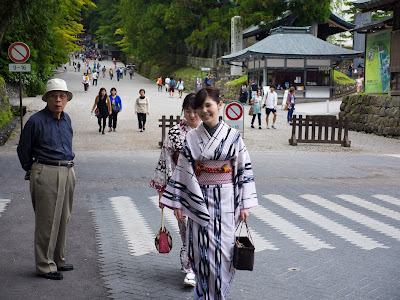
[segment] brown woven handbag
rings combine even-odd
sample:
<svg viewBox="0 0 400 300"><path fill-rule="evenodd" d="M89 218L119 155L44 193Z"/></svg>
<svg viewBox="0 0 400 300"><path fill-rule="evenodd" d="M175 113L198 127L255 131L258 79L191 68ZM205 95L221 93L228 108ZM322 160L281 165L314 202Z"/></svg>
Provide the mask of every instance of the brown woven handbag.
<svg viewBox="0 0 400 300"><path fill-rule="evenodd" d="M236 241L234 246L234 250L233 265L237 270L247 270L252 271L254 263L254 249L255 251L254 243L251 237L247 222L242 221L237 225L236 232L240 225L239 235L236 237ZM247 236L240 236L240 232L243 226L243 223L245 223L247 231Z"/></svg>

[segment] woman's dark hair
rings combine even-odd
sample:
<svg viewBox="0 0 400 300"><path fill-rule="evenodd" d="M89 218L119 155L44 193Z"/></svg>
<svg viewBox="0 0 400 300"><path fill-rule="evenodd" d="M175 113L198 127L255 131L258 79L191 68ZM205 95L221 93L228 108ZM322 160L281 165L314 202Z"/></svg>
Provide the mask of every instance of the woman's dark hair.
<svg viewBox="0 0 400 300"><path fill-rule="evenodd" d="M179 78L178 81L181 81L181 78Z"/></svg>
<svg viewBox="0 0 400 300"><path fill-rule="evenodd" d="M115 87L112 87L110 90L110 95L112 91L115 91L117 94L117 91Z"/></svg>
<svg viewBox="0 0 400 300"><path fill-rule="evenodd" d="M190 107L193 109L195 109L195 102L196 94L194 93L189 93L184 99L182 106L182 112Z"/></svg>
<svg viewBox="0 0 400 300"><path fill-rule="evenodd" d="M101 88L100 89L98 97L99 95L99 99L102 99L102 95L101 94L102 90L104 90L106 92L104 97L107 97L107 92L105 88L103 87Z"/></svg>
<svg viewBox="0 0 400 300"><path fill-rule="evenodd" d="M142 90L145 94L145 90L144 89L140 89L139 91L139 95Z"/></svg>
<svg viewBox="0 0 400 300"><path fill-rule="evenodd" d="M219 104L221 100L219 97L219 89L218 89L214 87L207 87L198 91L195 98L194 108L196 109L202 107L207 97L208 97L215 101L218 105Z"/></svg>

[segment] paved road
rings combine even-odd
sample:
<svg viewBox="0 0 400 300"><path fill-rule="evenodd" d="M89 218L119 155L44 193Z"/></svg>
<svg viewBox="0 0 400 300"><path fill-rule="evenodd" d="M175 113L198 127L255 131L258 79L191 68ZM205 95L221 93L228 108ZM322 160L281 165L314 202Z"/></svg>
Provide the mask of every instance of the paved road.
<svg viewBox="0 0 400 300"><path fill-rule="evenodd" d="M155 84L139 76L117 82L102 78L98 85L116 86L124 101L118 131L104 136L98 134L95 121L90 119L90 109L96 93L92 88L86 95L82 90L79 74L69 72L58 74L67 80L75 98L66 106L74 123L77 184L73 211L67 239L66 255L69 263L74 263L75 270L66 274L61 282L47 281L34 275L33 241L34 219L29 193L29 183L22 180L24 174L15 153L18 135L0 150L0 299L191 299L191 290L182 286L183 276L179 271L179 253L180 241L172 214L167 211L166 224L173 237L174 246L170 254L163 255L155 253L154 237L160 226L160 212L157 207L156 192L148 187L159 153L157 146L159 135L157 120L161 113L176 115L182 100L168 98L165 93L157 93ZM329 146L295 147L287 146L287 125L281 121L277 130L256 130L245 138L251 154L260 206L251 210L250 225L256 248L256 264L253 272L238 271L229 299L400 299L400 191L398 187L400 172L400 141L351 132L353 139L351 151ZM138 132L132 111L134 98L139 87L145 87L153 101L148 130L142 135ZM38 98L29 98L31 112L40 109L45 104Z"/></svg>

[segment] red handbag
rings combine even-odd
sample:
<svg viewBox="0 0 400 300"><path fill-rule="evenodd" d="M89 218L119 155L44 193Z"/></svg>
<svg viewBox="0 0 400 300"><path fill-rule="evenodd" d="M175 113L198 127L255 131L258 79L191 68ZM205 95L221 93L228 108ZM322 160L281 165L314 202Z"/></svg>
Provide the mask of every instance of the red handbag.
<svg viewBox="0 0 400 300"><path fill-rule="evenodd" d="M164 219L163 214L164 206L162 209L162 224L160 229L155 239L155 244L156 248L159 253L169 253L172 248L173 243L172 242L172 238L169 232L165 227L164 224Z"/></svg>

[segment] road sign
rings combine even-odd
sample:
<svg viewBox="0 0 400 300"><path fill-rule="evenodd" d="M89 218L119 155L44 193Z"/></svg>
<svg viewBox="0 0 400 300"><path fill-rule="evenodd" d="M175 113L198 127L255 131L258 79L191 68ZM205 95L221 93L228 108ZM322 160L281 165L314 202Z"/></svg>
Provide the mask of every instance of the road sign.
<svg viewBox="0 0 400 300"><path fill-rule="evenodd" d="M9 71L12 72L30 72L31 70L31 64L9 64Z"/></svg>
<svg viewBox="0 0 400 300"><path fill-rule="evenodd" d="M8 49L8 54L11 60L16 63L22 63L26 62L29 58L30 56L30 52L29 48L25 43L19 42L14 42Z"/></svg>
<svg viewBox="0 0 400 300"><path fill-rule="evenodd" d="M200 69L202 70L200 71L208 72L212 69L208 67L204 67Z"/></svg>
<svg viewBox="0 0 400 300"><path fill-rule="evenodd" d="M225 116L230 120L234 121L238 120L242 117L243 113L243 108L241 104L235 101L236 102L231 102L225 106Z"/></svg>
<svg viewBox="0 0 400 300"><path fill-rule="evenodd" d="M234 128L240 132L241 132L243 139L244 137L244 110L243 106L240 102L236 101L231 101L226 104L223 112L223 116L224 120L230 127Z"/></svg>

